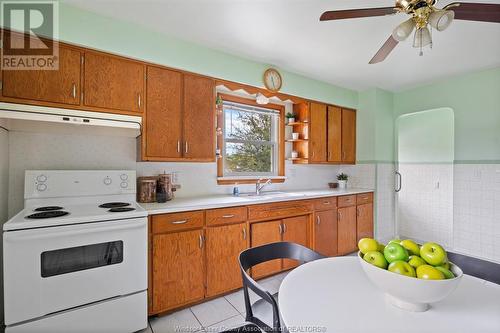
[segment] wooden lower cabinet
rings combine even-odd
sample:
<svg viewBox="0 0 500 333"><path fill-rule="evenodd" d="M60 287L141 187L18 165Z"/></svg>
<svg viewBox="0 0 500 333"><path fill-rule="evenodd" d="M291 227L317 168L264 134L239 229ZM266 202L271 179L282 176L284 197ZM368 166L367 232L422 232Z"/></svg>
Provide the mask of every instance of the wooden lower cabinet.
<svg viewBox="0 0 500 333"><path fill-rule="evenodd" d="M205 288L204 284L205 278L204 270L203 237L203 230L195 230L165 234L159 234L153 235L152 244L153 249L152 258L153 271L152 286L153 290L152 295L152 300L153 312L157 313L168 310L203 299L205 295Z"/></svg>
<svg viewBox="0 0 500 333"><path fill-rule="evenodd" d="M350 253L356 251L357 247L357 231L356 210L356 206L349 206L349 207L338 208L338 254L341 255Z"/></svg>
<svg viewBox="0 0 500 333"><path fill-rule="evenodd" d="M373 227L374 229L373 222L373 203L366 203L368 204L357 205L357 240L364 238L373 238L374 232Z"/></svg>
<svg viewBox="0 0 500 333"><path fill-rule="evenodd" d="M314 226L314 240L315 238L314 250L326 256L333 256L337 255L337 246L338 242L337 237L337 210L327 210L325 211L320 211L315 213Z"/></svg>
<svg viewBox="0 0 500 333"><path fill-rule="evenodd" d="M275 220L266 222L254 223L251 226L251 246L254 247L270 243L277 242L281 241L282 233L282 220ZM282 267L280 258L275 260L270 261L254 266L252 269L252 275L254 278L258 278L280 272Z"/></svg>
<svg viewBox="0 0 500 333"><path fill-rule="evenodd" d="M308 226L309 216L298 216L300 217L287 218L282 220L283 230L283 234L282 241L288 242L292 242L300 244L304 246L308 246ZM283 259L282 268L283 270L287 270L298 266L298 262L294 260L287 259Z"/></svg>
<svg viewBox="0 0 500 333"><path fill-rule="evenodd" d="M210 227L206 229L206 259L207 289L206 294L208 297L242 287L242 280L239 267L238 256L240 252L248 248L248 241L249 237L246 223L237 224L217 227Z"/></svg>

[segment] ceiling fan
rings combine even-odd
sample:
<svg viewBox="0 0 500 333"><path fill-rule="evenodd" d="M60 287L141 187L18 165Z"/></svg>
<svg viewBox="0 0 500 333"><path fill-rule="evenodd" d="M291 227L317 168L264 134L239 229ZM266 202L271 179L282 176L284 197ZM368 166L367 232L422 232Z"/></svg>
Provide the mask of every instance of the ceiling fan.
<svg viewBox="0 0 500 333"><path fill-rule="evenodd" d="M455 2L445 6L441 9L435 7L437 0L396 0L394 7L369 8L331 11L324 12L320 17L320 21L335 20L388 15L403 13L410 15L411 17L396 27L388 38L369 63L374 64L384 61L397 44L407 39L415 29L413 47L420 48L420 55L422 55L422 47L429 45L432 47L432 36L429 27L433 28L438 31L442 31L446 29L454 19L461 20L491 22L500 23L500 4Z"/></svg>

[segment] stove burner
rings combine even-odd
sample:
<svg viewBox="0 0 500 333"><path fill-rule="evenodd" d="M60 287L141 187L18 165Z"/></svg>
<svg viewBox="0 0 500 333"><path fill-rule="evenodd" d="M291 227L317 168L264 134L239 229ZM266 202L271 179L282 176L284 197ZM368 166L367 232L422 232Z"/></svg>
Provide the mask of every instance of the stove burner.
<svg viewBox="0 0 500 333"><path fill-rule="evenodd" d="M36 213L26 216L27 219L43 219L48 218L59 217L64 216L69 214L68 212L64 211L57 210L53 210L51 211L45 211Z"/></svg>
<svg viewBox="0 0 500 333"><path fill-rule="evenodd" d="M108 202L110 203L105 203L98 206L101 208L116 208L130 206L130 203L118 202Z"/></svg>
<svg viewBox="0 0 500 333"><path fill-rule="evenodd" d="M49 211L62 210L63 208L64 207L56 206L46 206L42 207L35 208L34 211L39 212L45 212Z"/></svg>
<svg viewBox="0 0 500 333"><path fill-rule="evenodd" d="M112 208L107 211L111 212L126 212L135 210L135 208L129 207L119 207L115 208Z"/></svg>

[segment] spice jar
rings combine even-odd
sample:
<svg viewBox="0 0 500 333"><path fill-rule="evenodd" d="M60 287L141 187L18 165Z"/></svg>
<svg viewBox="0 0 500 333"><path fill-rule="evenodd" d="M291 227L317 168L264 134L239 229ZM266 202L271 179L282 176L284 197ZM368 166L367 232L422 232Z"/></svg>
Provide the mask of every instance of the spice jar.
<svg viewBox="0 0 500 333"><path fill-rule="evenodd" d="M157 202L162 203L173 199L172 182L172 176L173 175L164 173L158 176L157 189Z"/></svg>

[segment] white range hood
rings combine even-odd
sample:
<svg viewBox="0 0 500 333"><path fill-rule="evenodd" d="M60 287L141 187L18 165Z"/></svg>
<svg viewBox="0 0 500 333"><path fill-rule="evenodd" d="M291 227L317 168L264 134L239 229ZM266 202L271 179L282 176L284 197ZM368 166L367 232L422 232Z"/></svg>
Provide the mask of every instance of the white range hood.
<svg viewBox="0 0 500 333"><path fill-rule="evenodd" d="M139 116L134 116L68 109L9 103L0 102L0 125L10 131L40 132L44 133L75 134L105 135L112 136L137 137L141 135L141 128L142 118Z"/></svg>

